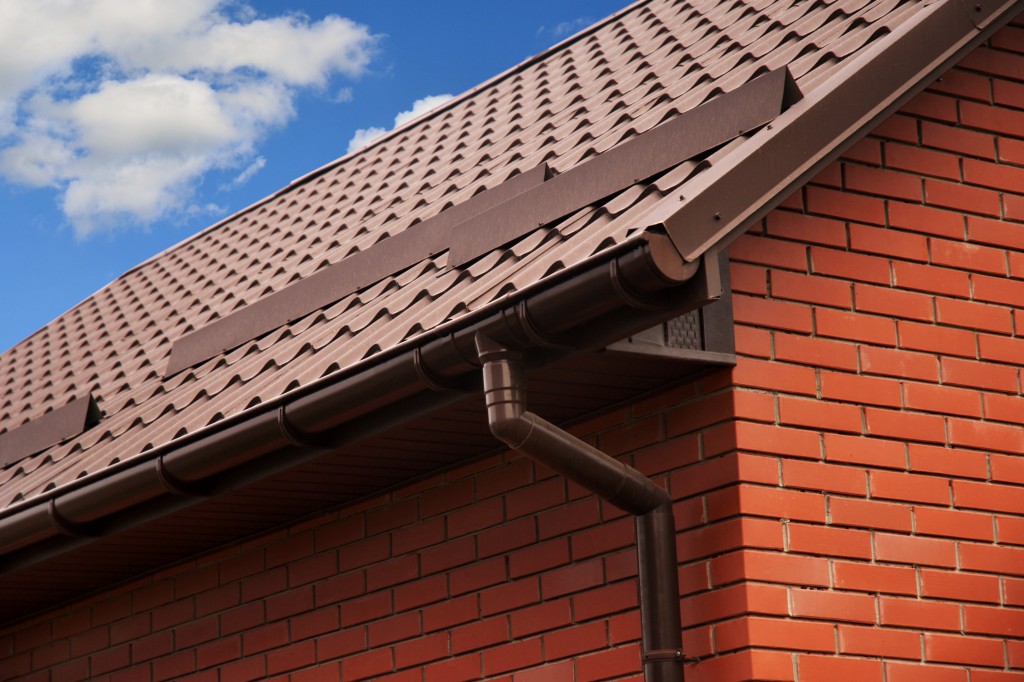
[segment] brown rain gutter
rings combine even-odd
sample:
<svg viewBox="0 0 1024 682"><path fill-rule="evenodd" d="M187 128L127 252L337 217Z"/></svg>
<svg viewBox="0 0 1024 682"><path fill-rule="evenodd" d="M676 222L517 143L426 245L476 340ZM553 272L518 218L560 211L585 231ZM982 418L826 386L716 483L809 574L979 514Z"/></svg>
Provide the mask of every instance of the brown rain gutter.
<svg viewBox="0 0 1024 682"><path fill-rule="evenodd" d="M371 366L363 365L328 376L308 386L109 467L104 470L0 511L0 574L20 570L89 543L95 538L118 533L190 506L207 497L242 487L321 456L326 451L374 435L406 420L457 400L480 385L476 335L481 334L508 348L526 352L529 367L542 366L579 352L602 347L715 299L722 293L717 256L705 257L701 263L684 263L666 235L647 231L630 242L507 299L499 310L487 309L376 356Z"/></svg>
<svg viewBox="0 0 1024 682"><path fill-rule="evenodd" d="M637 470L620 462L525 409L524 373L521 353L507 349L479 333L476 338L477 349L483 368L483 383L489 426L493 434L511 448L549 467L607 501L636 517L636 528L643 668L645 682L683 682L683 661L674 520L671 499L667 492Z"/></svg>

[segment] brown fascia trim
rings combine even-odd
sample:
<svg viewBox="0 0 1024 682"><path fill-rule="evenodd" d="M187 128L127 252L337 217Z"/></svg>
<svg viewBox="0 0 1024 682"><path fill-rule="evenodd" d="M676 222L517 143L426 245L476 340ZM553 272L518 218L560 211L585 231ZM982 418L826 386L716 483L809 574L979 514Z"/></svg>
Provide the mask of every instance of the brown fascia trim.
<svg viewBox="0 0 1024 682"><path fill-rule="evenodd" d="M5 468L25 458L82 433L99 421L101 413L90 393L26 423L0 434L0 468Z"/></svg>
<svg viewBox="0 0 1024 682"><path fill-rule="evenodd" d="M722 249L853 145L1024 9L1021 0L946 0L916 13L908 22L849 62L840 71L751 137L728 157L702 173L688 190L686 201L660 210L661 216L648 215L649 223L662 225L686 260L695 260L709 248Z"/></svg>
<svg viewBox="0 0 1024 682"><path fill-rule="evenodd" d="M480 390L480 376L475 344L477 332L525 355L528 367L538 367L579 352L603 346L714 300L722 294L717 255L702 259L701 264L683 262L665 234L647 231L625 244L509 298L500 309L486 309L379 355L371 364L336 373L263 405L52 491L0 511L0 573L35 564L89 542L91 538L116 533L190 505L201 498L261 480L323 454L324 450L359 440L464 397L467 390Z"/></svg>
<svg viewBox="0 0 1024 682"><path fill-rule="evenodd" d="M555 220L715 148L776 118L799 94L786 67L762 75L641 134L555 177L544 164L521 174L321 270L250 305L174 341L164 376L171 376L331 304L416 263L448 250L448 268L461 267L482 255Z"/></svg>

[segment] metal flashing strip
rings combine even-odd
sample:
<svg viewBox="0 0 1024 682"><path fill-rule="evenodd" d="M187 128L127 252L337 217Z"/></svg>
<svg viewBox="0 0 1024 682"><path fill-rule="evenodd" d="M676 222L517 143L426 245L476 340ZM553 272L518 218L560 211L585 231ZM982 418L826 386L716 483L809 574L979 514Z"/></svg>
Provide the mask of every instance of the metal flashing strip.
<svg viewBox="0 0 1024 682"><path fill-rule="evenodd" d="M100 418L100 411L90 393L44 415L4 433L0 434L0 468L4 468L60 442L80 434L98 422Z"/></svg>
<svg viewBox="0 0 1024 682"><path fill-rule="evenodd" d="M460 224L453 231L448 268L460 267L482 255L580 208L589 205L705 152L709 151L776 118L800 94L786 67L768 73L692 109L567 171L507 202Z"/></svg>
<svg viewBox="0 0 1024 682"><path fill-rule="evenodd" d="M447 249L455 225L506 201L544 182L551 172L544 163L510 178L504 182L376 244L365 250L351 255L293 284L179 339L173 344L165 376L170 376L335 302L346 296Z"/></svg>
<svg viewBox="0 0 1024 682"><path fill-rule="evenodd" d="M776 118L797 90L786 67L762 75L553 178L546 164L535 167L403 231L175 341L164 376L170 376L319 309L433 255L449 250L448 268L457 267L550 222L707 151Z"/></svg>

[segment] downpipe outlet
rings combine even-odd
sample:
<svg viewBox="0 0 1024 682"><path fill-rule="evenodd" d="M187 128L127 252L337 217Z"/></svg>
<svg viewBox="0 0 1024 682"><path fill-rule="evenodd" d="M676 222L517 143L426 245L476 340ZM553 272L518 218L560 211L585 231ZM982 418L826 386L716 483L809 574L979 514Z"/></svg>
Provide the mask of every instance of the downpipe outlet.
<svg viewBox="0 0 1024 682"><path fill-rule="evenodd" d="M503 347L484 335L476 334L476 345L483 372L484 393L489 426L494 436L514 450L542 463L602 498L636 517L639 594L642 634L642 662L645 682L683 682L683 661L674 520L671 501L667 492L637 470L611 457L525 409L524 377L521 354Z"/></svg>

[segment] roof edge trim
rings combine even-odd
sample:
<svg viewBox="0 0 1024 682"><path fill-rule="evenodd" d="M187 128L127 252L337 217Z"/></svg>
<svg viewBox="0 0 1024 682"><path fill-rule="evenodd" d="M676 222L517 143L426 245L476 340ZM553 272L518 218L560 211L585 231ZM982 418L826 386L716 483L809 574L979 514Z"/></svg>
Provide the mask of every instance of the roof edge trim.
<svg viewBox="0 0 1024 682"><path fill-rule="evenodd" d="M649 225L661 224L686 260L694 260L710 248L731 242L794 191L982 42L1024 8L1023 0L982 0L966 3L962 0L945 0L921 11L886 38L881 39L769 125L750 137L743 145L698 178L697 190L687 201L656 209L648 215Z"/></svg>

